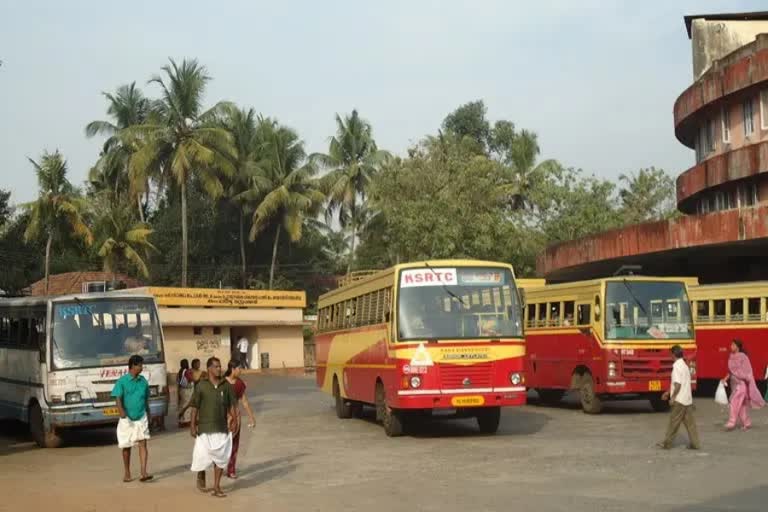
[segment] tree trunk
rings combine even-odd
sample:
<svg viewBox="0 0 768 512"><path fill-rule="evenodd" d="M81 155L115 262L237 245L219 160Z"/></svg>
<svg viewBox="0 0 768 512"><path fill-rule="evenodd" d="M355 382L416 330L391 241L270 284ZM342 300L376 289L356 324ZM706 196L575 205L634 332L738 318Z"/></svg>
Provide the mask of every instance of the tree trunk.
<svg viewBox="0 0 768 512"><path fill-rule="evenodd" d="M188 254L188 244L187 221L187 208L186 185L186 181L182 179L181 186L181 198L182 244L182 264L181 287L187 287Z"/></svg>
<svg viewBox="0 0 768 512"><path fill-rule="evenodd" d="M246 287L246 251L244 229L244 213L241 207L239 210L239 234L241 262L241 285L244 290Z"/></svg>
<svg viewBox="0 0 768 512"><path fill-rule="evenodd" d="M145 223L145 220L143 207L141 195L137 195L137 201L138 211L141 224Z"/></svg>
<svg viewBox="0 0 768 512"><path fill-rule="evenodd" d="M269 289L271 290L273 286L274 278L274 274L276 263L278 246L281 229L281 225L278 223L274 242L269 282Z"/></svg>
<svg viewBox="0 0 768 512"><path fill-rule="evenodd" d="M46 244L45 259L44 267L45 275L45 295L47 296L49 293L49 287L50 265L50 258L52 242L52 234L49 232Z"/></svg>
<svg viewBox="0 0 768 512"><path fill-rule="evenodd" d="M357 226L357 215L356 208L353 206L351 214L352 236L350 247L350 252L349 256L347 272L347 277L351 274L354 258L356 240Z"/></svg>

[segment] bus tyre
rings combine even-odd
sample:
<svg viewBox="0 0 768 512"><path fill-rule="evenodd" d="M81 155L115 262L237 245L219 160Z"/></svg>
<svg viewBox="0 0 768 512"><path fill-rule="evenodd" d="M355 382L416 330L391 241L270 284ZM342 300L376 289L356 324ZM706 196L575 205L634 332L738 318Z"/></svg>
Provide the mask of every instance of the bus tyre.
<svg viewBox="0 0 768 512"><path fill-rule="evenodd" d="M500 422L500 416L501 407L488 407L480 410L476 416L480 432L484 434L494 434L497 432Z"/></svg>
<svg viewBox="0 0 768 512"><path fill-rule="evenodd" d="M602 409L602 403L599 397L595 394L593 380L590 374L586 373L582 378L582 381L580 389L580 398L583 411L588 414L599 414Z"/></svg>
<svg viewBox="0 0 768 512"><path fill-rule="evenodd" d="M29 422L31 434L36 444L42 448L56 448L60 447L62 443L62 439L53 429L46 431L41 407L38 403L34 403L30 408L29 413Z"/></svg>
<svg viewBox="0 0 768 512"><path fill-rule="evenodd" d="M557 389L538 389L536 390L542 404L550 405L554 405L560 402L564 395L566 391Z"/></svg>
<svg viewBox="0 0 768 512"><path fill-rule="evenodd" d="M341 419L347 419L352 417L353 413L351 404L341 396L338 381L335 377L334 379L333 388L333 392L335 400L335 408L337 417Z"/></svg>
<svg viewBox="0 0 768 512"><path fill-rule="evenodd" d="M663 400L660 395L654 395L649 399L652 409L657 412L665 412L669 411L671 407L668 400Z"/></svg>
<svg viewBox="0 0 768 512"><path fill-rule="evenodd" d="M393 409L387 406L386 399L386 395L383 384L379 382L376 388L376 399L377 419L381 419L385 433L389 437L398 437L404 434L404 416L402 412Z"/></svg>

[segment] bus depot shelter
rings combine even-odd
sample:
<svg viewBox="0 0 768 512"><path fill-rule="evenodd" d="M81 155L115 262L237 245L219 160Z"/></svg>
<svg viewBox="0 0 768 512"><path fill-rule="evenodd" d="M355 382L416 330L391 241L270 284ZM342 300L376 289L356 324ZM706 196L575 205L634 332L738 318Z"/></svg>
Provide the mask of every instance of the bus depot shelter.
<svg viewBox="0 0 768 512"><path fill-rule="evenodd" d="M306 324L302 313L306 305L306 293L301 291L254 290L153 287L133 288L138 293L148 293L155 297L164 334L166 363L169 374L178 372L181 359L193 360L198 357L204 370L206 359L212 356L219 357L224 367L231 358L240 337L244 336L249 342L247 361L248 368L256 370L304 368L304 352L303 329Z"/></svg>

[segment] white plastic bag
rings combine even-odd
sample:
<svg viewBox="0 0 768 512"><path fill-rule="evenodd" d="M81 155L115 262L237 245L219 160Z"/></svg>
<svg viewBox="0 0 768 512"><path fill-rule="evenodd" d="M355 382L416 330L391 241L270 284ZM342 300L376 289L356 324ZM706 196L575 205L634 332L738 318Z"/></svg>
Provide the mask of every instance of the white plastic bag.
<svg viewBox="0 0 768 512"><path fill-rule="evenodd" d="M722 405L728 405L728 399L724 384L720 381L715 394L715 403Z"/></svg>

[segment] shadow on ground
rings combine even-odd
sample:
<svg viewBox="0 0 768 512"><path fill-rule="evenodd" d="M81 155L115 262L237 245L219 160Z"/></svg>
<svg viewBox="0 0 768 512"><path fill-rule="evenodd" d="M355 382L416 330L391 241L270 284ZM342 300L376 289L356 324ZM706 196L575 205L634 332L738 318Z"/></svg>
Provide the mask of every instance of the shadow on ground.
<svg viewBox="0 0 768 512"><path fill-rule="evenodd" d="M765 510L765 502L768 495L768 485L764 485L743 490L735 493L731 493L697 503L671 509L671 512L718 512L722 511L751 512L756 512Z"/></svg>

